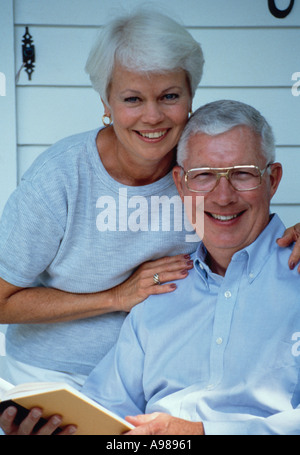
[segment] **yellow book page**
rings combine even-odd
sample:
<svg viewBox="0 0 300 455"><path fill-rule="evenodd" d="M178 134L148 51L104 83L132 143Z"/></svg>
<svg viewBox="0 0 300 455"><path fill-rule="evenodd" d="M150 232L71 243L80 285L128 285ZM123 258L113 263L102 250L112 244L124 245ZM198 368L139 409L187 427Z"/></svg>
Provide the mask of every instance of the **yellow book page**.
<svg viewBox="0 0 300 455"><path fill-rule="evenodd" d="M129 430L132 426L121 419L119 420L110 415L108 411L98 409L90 403L83 400L70 392L66 390L57 390L29 396L16 398L12 398L15 402L28 409L35 407L43 408L43 417L46 419L55 414L60 414L63 418L62 426L73 424L77 426L77 435L119 435Z"/></svg>

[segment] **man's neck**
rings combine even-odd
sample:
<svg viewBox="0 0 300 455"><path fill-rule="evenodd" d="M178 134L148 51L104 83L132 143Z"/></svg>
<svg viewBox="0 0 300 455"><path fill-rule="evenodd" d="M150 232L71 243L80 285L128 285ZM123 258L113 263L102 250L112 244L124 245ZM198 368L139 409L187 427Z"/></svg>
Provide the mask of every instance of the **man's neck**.
<svg viewBox="0 0 300 455"><path fill-rule="evenodd" d="M224 254L219 258L218 259L216 255L212 256L208 250L207 255L205 261L206 263L209 267L212 272L221 276L225 276L226 271L228 267L232 257L232 254L229 253L228 255Z"/></svg>

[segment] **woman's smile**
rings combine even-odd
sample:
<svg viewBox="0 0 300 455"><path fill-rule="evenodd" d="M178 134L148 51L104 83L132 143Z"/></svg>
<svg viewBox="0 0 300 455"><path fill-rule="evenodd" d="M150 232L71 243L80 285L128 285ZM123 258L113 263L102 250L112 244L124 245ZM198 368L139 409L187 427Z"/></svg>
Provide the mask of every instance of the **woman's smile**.
<svg viewBox="0 0 300 455"><path fill-rule="evenodd" d="M163 130L143 131L136 131L136 132L141 138L147 142L149 142L153 143L159 142L165 138L170 130L171 129L163 129Z"/></svg>

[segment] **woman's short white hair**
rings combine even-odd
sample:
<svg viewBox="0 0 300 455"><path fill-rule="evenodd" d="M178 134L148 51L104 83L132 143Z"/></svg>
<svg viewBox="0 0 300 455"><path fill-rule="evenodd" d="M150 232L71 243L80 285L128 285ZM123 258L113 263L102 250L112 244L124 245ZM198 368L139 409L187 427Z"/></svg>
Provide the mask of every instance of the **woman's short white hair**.
<svg viewBox="0 0 300 455"><path fill-rule="evenodd" d="M197 134L202 133L213 136L224 133L237 126L246 126L262 137L261 138L262 152L269 162L274 162L275 158L275 141L272 129L270 125L258 110L247 104L238 101L230 100L221 100L209 103L199 108L195 112L190 118L185 128L179 141L177 152L177 161L179 165L183 167L183 164L188 155L188 143L191 137Z"/></svg>
<svg viewBox="0 0 300 455"><path fill-rule="evenodd" d="M202 76L204 60L201 47L184 27L164 14L152 11L142 11L115 19L103 27L89 55L85 68L90 77L93 87L100 95L104 102L108 105L109 89L115 62L119 63L129 69L141 73L145 72L160 73L182 69L186 71L190 85L191 95L193 97Z"/></svg>

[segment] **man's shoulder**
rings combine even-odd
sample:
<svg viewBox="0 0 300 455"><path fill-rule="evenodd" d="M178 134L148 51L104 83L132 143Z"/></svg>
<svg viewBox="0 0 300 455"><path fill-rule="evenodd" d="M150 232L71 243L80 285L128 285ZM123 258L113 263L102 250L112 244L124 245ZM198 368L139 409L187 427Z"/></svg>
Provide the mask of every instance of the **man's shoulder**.
<svg viewBox="0 0 300 455"><path fill-rule="evenodd" d="M294 244L291 245L287 247L279 247L277 244L274 250L274 254L273 258L276 269L277 269L281 277L286 276L288 279L293 280L298 278L300 281L300 276L298 272L296 267L292 270L289 266L289 259L294 247Z"/></svg>
<svg viewBox="0 0 300 455"><path fill-rule="evenodd" d="M171 292L160 294L151 295L141 303L135 306L130 312L135 316L133 317L147 319L147 317L152 318L154 314L161 318L166 314L174 314L186 311L186 306L189 306L194 299L194 295L198 286L196 286L200 278L194 268L191 269L186 277L182 279L173 281L176 285L176 289ZM191 254L191 260L196 255Z"/></svg>

